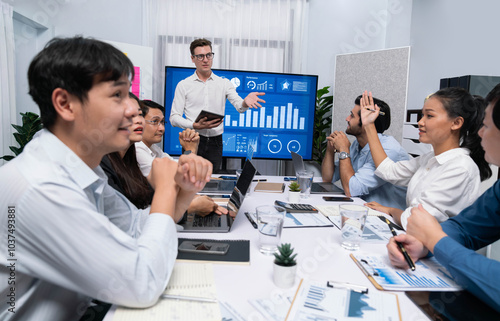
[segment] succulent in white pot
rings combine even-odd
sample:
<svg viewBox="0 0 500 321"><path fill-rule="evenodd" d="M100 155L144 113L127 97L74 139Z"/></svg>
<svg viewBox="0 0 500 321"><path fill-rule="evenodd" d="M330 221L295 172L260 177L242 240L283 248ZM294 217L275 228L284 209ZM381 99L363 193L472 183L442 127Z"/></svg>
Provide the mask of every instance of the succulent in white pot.
<svg viewBox="0 0 500 321"><path fill-rule="evenodd" d="M273 268L273 280L276 286L283 288L288 288L294 285L297 265L295 258L297 255L292 247L290 243L286 243L278 246L278 253L274 253L275 258Z"/></svg>

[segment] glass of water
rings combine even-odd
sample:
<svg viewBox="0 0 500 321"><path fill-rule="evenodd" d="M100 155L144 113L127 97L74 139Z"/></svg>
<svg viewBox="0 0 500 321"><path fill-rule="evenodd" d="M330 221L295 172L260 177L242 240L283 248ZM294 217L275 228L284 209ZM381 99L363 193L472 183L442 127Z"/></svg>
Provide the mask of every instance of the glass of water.
<svg viewBox="0 0 500 321"><path fill-rule="evenodd" d="M271 255L276 251L280 241L282 232L283 224L286 212L285 208L275 205L264 205L256 207L258 231L259 231L259 249L262 254Z"/></svg>
<svg viewBox="0 0 500 321"><path fill-rule="evenodd" d="M305 171L301 171L297 172L297 175L298 183L300 186L301 191L300 195L301 199L308 199L310 196L311 188L313 180L314 174L312 171L308 171L304 170Z"/></svg>
<svg viewBox="0 0 500 321"><path fill-rule="evenodd" d="M359 249L366 220L368 211L368 208L360 205L343 204L339 206L340 210L341 217L341 221L342 229L341 227L342 241L341 246L348 250L354 251Z"/></svg>

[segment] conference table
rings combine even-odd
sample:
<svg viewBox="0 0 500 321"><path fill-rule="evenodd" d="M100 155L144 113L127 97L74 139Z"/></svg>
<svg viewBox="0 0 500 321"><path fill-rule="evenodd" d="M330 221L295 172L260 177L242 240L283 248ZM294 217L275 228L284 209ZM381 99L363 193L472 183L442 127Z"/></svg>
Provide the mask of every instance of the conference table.
<svg viewBox="0 0 500 321"><path fill-rule="evenodd" d="M297 254L297 274L294 286L289 289L281 289L273 284L273 261L274 257L261 254L258 248L258 231L251 224L243 212L255 212L255 207L261 205L271 205L276 200L288 201L288 189L283 193L268 193L252 191L257 183L253 181L250 195L246 196L238 214L229 233L179 233L179 237L188 238L207 238L221 240L250 240L250 265L232 264L213 264L218 300L227 304L243 318L248 321L259 320L266 320L249 301L260 299L278 300L286 296L292 296L299 283L301 278L324 282L331 281L339 281L368 287L369 291L378 291L349 256L352 252L341 247L341 233L337 227L283 228L281 243L291 243ZM425 314L402 292L394 292L398 297L402 320L429 320ZM374 254L387 254L385 243L370 243L363 240L359 251ZM310 198L301 202L316 205L337 205L343 203L323 201L321 194L311 194ZM256 176L256 178L265 179L269 182L284 182L283 177L275 176ZM105 321L113 321L114 307L105 316ZM359 198L353 198L354 202L349 204L364 204L363 200Z"/></svg>

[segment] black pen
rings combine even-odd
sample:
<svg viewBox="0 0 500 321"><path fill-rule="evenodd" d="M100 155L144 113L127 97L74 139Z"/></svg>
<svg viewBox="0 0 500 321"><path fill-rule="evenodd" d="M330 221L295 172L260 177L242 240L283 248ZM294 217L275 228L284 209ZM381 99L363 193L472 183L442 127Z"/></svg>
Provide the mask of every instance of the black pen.
<svg viewBox="0 0 500 321"><path fill-rule="evenodd" d="M245 212L245 215L250 222L254 228L257 228L258 227L254 220L253 220L248 212Z"/></svg>
<svg viewBox="0 0 500 321"><path fill-rule="evenodd" d="M405 259L412 271L415 271L416 267L415 267L414 263L411 258L408 254L402 243L395 241L399 248L403 254ZM394 237L398 235L392 226L390 221L386 218L385 219L385 220L389 227Z"/></svg>

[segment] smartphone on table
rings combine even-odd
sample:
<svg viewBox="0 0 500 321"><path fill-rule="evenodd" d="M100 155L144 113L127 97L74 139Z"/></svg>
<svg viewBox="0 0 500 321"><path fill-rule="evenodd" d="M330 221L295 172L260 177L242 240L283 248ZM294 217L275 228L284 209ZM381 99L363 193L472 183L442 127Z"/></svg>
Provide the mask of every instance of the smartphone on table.
<svg viewBox="0 0 500 321"><path fill-rule="evenodd" d="M212 242L205 242L197 240L185 240L179 245L178 250L181 252L186 252L193 253L222 255L226 254L228 250L230 245L228 243Z"/></svg>
<svg viewBox="0 0 500 321"><path fill-rule="evenodd" d="M353 199L348 197L332 196L323 196L323 198L325 201L342 202L353 202Z"/></svg>

